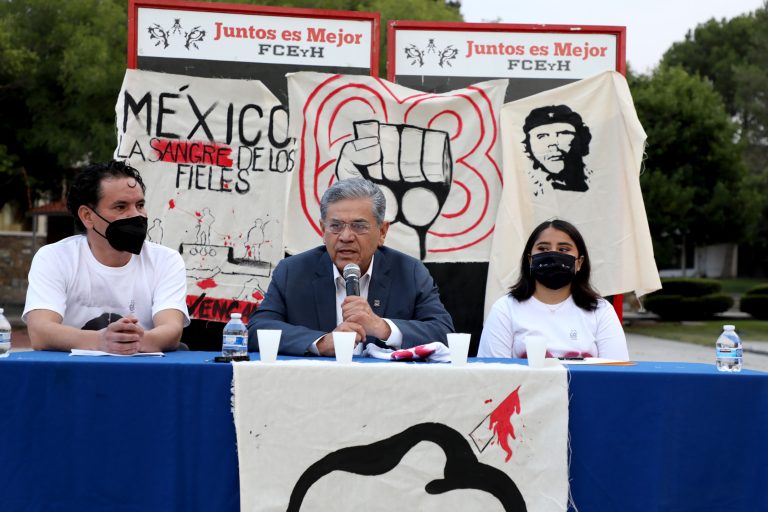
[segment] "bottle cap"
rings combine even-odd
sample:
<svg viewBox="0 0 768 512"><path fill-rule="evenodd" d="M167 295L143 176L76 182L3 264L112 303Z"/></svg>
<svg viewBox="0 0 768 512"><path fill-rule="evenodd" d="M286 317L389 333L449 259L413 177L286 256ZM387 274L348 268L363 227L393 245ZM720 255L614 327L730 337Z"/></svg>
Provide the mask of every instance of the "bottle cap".
<svg viewBox="0 0 768 512"><path fill-rule="evenodd" d="M230 315L232 319L240 319L242 316L242 314L240 313L233 313Z"/></svg>
<svg viewBox="0 0 768 512"><path fill-rule="evenodd" d="M728 325L723 325L723 329L726 330L735 330L735 326L734 325L726 324Z"/></svg>

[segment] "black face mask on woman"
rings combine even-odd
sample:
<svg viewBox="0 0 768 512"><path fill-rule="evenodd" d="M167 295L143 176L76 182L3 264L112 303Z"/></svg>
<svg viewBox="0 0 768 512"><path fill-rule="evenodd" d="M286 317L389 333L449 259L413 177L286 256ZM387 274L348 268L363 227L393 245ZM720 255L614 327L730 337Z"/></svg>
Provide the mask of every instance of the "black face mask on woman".
<svg viewBox="0 0 768 512"><path fill-rule="evenodd" d="M136 255L140 254L147 232L147 218L143 216L137 216L120 219L110 222L105 219L95 210L91 210L103 220L109 224L104 235L94 229L94 231L106 239L115 250L128 252Z"/></svg>
<svg viewBox="0 0 768 512"><path fill-rule="evenodd" d="M554 290L560 289L570 284L575 277L575 268L576 258L572 255L553 251L534 254L531 258L531 273L535 280L547 288Z"/></svg>

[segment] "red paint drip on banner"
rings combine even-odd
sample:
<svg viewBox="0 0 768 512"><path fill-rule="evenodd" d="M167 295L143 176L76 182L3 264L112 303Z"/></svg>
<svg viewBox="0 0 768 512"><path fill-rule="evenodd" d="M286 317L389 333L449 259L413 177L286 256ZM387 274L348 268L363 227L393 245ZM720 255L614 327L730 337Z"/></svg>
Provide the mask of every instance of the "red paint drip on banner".
<svg viewBox="0 0 768 512"><path fill-rule="evenodd" d="M169 209L174 209L175 207L175 203L174 199L170 199L168 205L169 203Z"/></svg>
<svg viewBox="0 0 768 512"><path fill-rule="evenodd" d="M490 415L490 420L489 429L493 430L500 446L507 454L504 462L508 462L512 456L512 450L509 443L509 438L516 439L514 428L511 421L512 416L520 413L521 409L520 401L518 393L520 385L510 394L504 400Z"/></svg>
<svg viewBox="0 0 768 512"><path fill-rule="evenodd" d="M214 288L218 286L217 282L212 278L207 278L207 279L199 281L196 283L199 288L203 289Z"/></svg>

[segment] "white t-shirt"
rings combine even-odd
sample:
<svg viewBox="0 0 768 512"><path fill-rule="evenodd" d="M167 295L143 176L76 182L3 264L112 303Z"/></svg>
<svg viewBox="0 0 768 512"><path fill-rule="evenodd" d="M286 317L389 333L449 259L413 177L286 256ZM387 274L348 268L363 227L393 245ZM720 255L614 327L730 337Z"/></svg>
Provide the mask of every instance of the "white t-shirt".
<svg viewBox="0 0 768 512"><path fill-rule="evenodd" d="M186 269L181 255L169 248L150 242L145 242L139 256L132 255L131 259L124 267L109 267L98 262L91 251L85 235L76 235L41 248L34 256L29 274L29 284L22 319L26 321L27 313L38 308L53 311L62 316L64 325L82 329L92 321L88 328L96 330L102 328L121 317L131 314L137 317L141 326L146 330L154 328L153 316L162 310L175 309L183 312L185 326L190 323L186 302Z"/></svg>
<svg viewBox="0 0 768 512"><path fill-rule="evenodd" d="M587 311L577 306L571 297L556 305L546 304L533 297L521 303L508 294L495 302L484 325L479 346L478 357L501 357L524 358L528 355L525 342L526 336L543 335L547 341L547 355L553 357L597 357L621 360L629 360L628 352L624 333L614 309L605 299L599 299L597 309L593 311Z"/></svg>

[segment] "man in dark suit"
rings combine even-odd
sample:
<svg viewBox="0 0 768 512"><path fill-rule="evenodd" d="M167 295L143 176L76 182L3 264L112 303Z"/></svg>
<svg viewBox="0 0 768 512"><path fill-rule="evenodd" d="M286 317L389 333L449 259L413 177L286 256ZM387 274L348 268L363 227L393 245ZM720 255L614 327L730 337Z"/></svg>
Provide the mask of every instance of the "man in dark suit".
<svg viewBox="0 0 768 512"><path fill-rule="evenodd" d="M440 301L438 291L427 269L419 260L383 246L389 225L384 219L386 205L384 195L378 187L367 180L356 178L338 181L325 192L321 200L321 217L320 222L324 245L284 259L275 269L267 294L248 324L250 350L258 350L257 329L281 329L280 354L334 356L332 331L357 332L356 342L374 342L394 349L411 347L433 341L446 342L446 334L453 331L452 319ZM360 267L360 296L347 296L342 275L344 267L352 262Z"/></svg>

